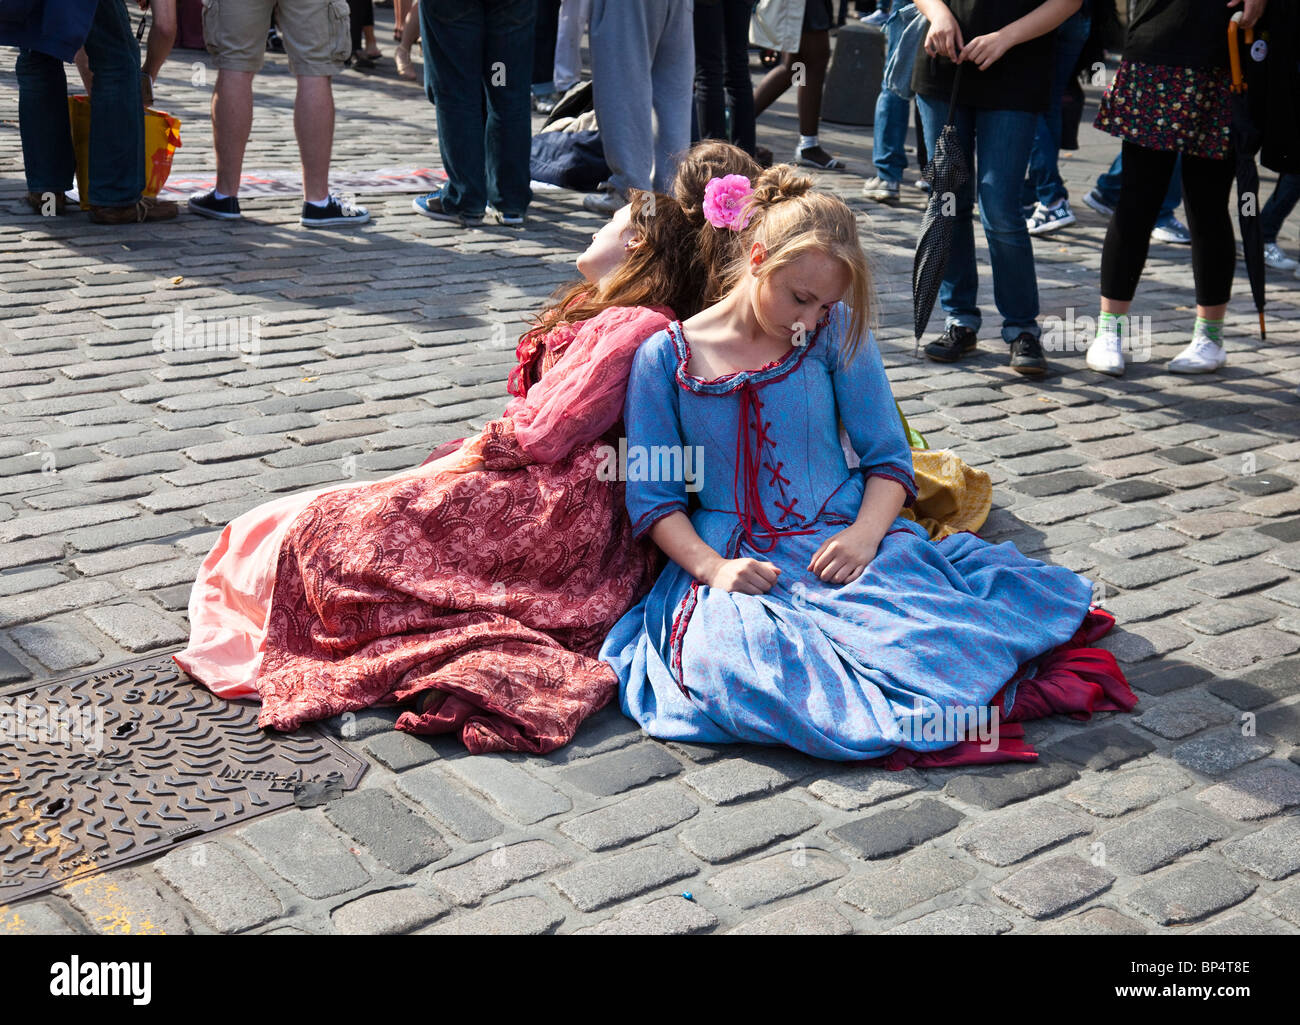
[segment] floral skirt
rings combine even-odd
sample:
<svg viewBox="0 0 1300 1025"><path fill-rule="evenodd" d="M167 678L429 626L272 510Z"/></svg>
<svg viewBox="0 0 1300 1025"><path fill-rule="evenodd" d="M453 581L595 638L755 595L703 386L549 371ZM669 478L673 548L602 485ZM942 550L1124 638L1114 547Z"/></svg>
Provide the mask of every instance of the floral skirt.
<svg viewBox="0 0 1300 1025"><path fill-rule="evenodd" d="M1111 85L1104 93L1094 125L1101 130L1154 150L1174 150L1194 156L1220 160L1229 156L1230 80L1226 69L1197 69L1122 61Z"/></svg>

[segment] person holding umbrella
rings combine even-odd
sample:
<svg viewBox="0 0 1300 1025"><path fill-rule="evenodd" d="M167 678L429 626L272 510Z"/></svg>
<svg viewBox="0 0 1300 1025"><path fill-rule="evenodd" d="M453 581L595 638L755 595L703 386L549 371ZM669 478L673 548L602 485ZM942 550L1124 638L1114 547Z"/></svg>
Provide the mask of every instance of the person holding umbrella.
<svg viewBox="0 0 1300 1025"><path fill-rule="evenodd" d="M918 55L912 78L926 138L938 140L949 123L954 140L976 170L951 196L937 195L940 214L952 222L951 243L937 297L947 317L944 335L924 348L928 359L952 363L974 349L981 320L972 214L976 190L992 267L995 304L1003 319L1002 335L1010 350L1010 368L1025 375L1039 375L1048 370L1040 342L1039 307L1034 255L1020 201L1039 116L1048 109L1054 70L1053 30L1081 7L1081 0L915 0L930 27Z"/></svg>
<svg viewBox="0 0 1300 1025"><path fill-rule="evenodd" d="M1268 0L1136 0L1128 28L1123 60L1101 102L1095 126L1124 139L1120 199L1110 222L1102 252L1100 314L1095 338L1087 351L1086 362L1092 370L1118 377L1124 372L1128 313L1144 267L1150 234L1180 153L1186 215L1191 237L1197 312L1190 342L1167 366L1178 374L1216 371L1226 363L1222 331L1235 268L1235 249L1228 201L1235 169L1231 143L1231 95L1227 25L1234 8L1242 9L1241 29L1251 28L1263 13Z"/></svg>

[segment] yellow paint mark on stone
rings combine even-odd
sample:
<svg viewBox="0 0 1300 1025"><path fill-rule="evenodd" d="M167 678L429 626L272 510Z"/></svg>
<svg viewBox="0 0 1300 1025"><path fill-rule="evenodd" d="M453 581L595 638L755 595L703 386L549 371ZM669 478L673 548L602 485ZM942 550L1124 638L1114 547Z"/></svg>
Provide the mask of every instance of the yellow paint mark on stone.
<svg viewBox="0 0 1300 1025"><path fill-rule="evenodd" d="M84 912L97 932L121 935L165 935L167 931L146 917L136 922L139 913L133 910L123 899L120 888L115 882L103 875L97 875L89 878L68 883L62 888L65 892L78 894L86 907ZM97 912L93 910L94 905L101 909Z"/></svg>

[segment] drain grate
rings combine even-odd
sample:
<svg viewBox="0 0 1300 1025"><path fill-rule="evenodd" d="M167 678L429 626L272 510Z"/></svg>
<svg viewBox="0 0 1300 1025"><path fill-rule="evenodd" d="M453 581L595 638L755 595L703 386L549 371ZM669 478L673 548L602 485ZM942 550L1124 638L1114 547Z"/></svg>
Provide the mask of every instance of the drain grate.
<svg viewBox="0 0 1300 1025"><path fill-rule="evenodd" d="M287 735L260 729L255 704L222 700L186 676L167 655L156 655L88 676L23 687L0 694L0 905L28 897L83 876L162 852L179 843L296 803L319 803L323 795L356 787L367 763L311 727Z"/></svg>

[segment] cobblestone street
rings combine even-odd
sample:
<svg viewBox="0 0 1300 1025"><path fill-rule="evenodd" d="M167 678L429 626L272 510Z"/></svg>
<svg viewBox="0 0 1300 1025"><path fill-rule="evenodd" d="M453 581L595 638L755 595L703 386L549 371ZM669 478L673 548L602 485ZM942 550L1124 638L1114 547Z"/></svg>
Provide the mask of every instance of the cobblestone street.
<svg viewBox="0 0 1300 1025"><path fill-rule="evenodd" d="M318 807L277 812L203 840L0 909L0 933L366 932L1300 933L1300 279L1270 271L1267 342L1261 343L1241 264L1226 325L1227 368L1199 378L1168 374L1164 365L1188 341L1194 315L1189 247L1154 243L1133 313L1149 319L1150 356L1111 379L1084 367L1106 223L1081 201L1119 144L1090 126L1100 89L1090 88L1079 148L1061 161L1079 224L1034 241L1050 377L1032 381L1008 369L982 236L977 230L984 324L978 357L949 367L913 355L910 272L924 198L910 167L896 208L863 200L871 130L824 125L821 140L850 170L815 176L858 211L881 297L878 336L895 393L914 429L992 475L995 505L981 536L1088 575L1119 627L1106 640L1141 699L1133 713L1026 723L1038 764L901 772L857 768L764 748L665 744L649 739L612 704L552 756L469 756L457 738L420 739L391 730L397 710L377 709L324 724L370 766L358 789ZM359 194L373 221L360 229L304 230L293 196L242 200L244 220L231 225L182 213L177 221L117 228L31 214L25 203L12 50L0 51L0 687L56 679L181 647L194 574L226 521L278 495L416 466L439 443L467 435L503 410L516 339L602 223L573 192L538 192L524 228L461 228L417 216L408 193ZM391 8L377 9L385 59L375 73L348 71L335 80L337 170L438 166L433 110L420 87L392 73ZM157 105L183 121L174 176L213 171L207 54L177 50L158 79ZM293 87L283 56L267 55L245 170L294 170ZM154 349L155 317L260 318L258 356ZM759 120L759 139L785 160L797 140L792 92ZM1296 254L1294 217L1279 242Z"/></svg>

